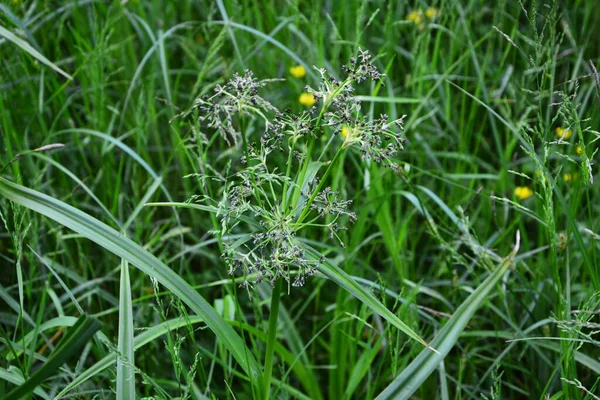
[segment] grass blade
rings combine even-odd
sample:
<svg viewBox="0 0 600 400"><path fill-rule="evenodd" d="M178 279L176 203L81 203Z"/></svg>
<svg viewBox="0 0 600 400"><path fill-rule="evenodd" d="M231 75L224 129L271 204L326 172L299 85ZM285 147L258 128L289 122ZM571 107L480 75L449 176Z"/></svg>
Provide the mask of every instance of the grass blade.
<svg viewBox="0 0 600 400"><path fill-rule="evenodd" d="M422 344L428 348L427 352L436 353L435 349L417 334L406 324L369 292L362 287L357 281L338 267L326 261L320 264L318 270L331 280L355 297L368 307L411 338ZM304 243L301 244L307 252L308 256L317 261L322 258L320 253Z"/></svg>
<svg viewBox="0 0 600 400"><path fill-rule="evenodd" d="M280 42L268 35L251 27L241 24L229 21L230 22L220 21L212 21L208 24L223 25L230 26L247 32L259 37L265 41L270 43L281 50L293 59L298 65L302 65L305 69L307 74L311 76L314 79L318 78L314 71L304 60L291 50Z"/></svg>
<svg viewBox="0 0 600 400"><path fill-rule="evenodd" d="M395 399L393 400L409 399L425 380L438 368L455 344L468 323L494 286L498 283L504 274L513 264L513 258L518 248L518 234L517 236L517 244L511 255L504 260L479 286L461 305L440 331L431 344L437 348L439 352L422 351L404 370L376 399L380 400Z"/></svg>
<svg viewBox="0 0 600 400"><path fill-rule="evenodd" d="M162 184L162 178L158 176L150 186L144 196L132 212L127 220L123 225L122 231L127 231L127 230L137 217L147 201L152 197L157 190Z"/></svg>
<svg viewBox="0 0 600 400"><path fill-rule="evenodd" d="M40 47L33 35L24 22L19 19L11 10L9 7L4 4L0 4L0 9L12 22L19 30L23 32L28 41L37 51Z"/></svg>
<svg viewBox="0 0 600 400"><path fill-rule="evenodd" d="M36 337L37 335L41 334L50 329L57 328L74 325L78 318L65 316L63 317L57 317L38 325L36 329L32 330L23 337L14 342L19 343L25 347L29 347L32 342ZM11 361L22 354L22 351L16 351L10 353L6 355L6 360Z"/></svg>
<svg viewBox="0 0 600 400"><path fill-rule="evenodd" d="M21 375L15 371L15 367L9 368L8 370L0 367L0 379L7 381L16 385L21 385L25 381ZM38 387L39 388L33 389L33 393L39 397L45 400L50 400L50 397L45 391Z"/></svg>
<svg viewBox="0 0 600 400"><path fill-rule="evenodd" d="M407 335L432 350L435 351L428 343L419 336L407 325L388 309L370 293L366 291L363 287L341 269L325 261L319 269L323 274L357 298L374 311ZM218 211L213 207L189 203L148 203L147 206L170 206L199 209L204 211L213 212ZM313 249L305 243L303 243L304 248L315 261L321 259L321 254L317 251ZM250 220L249 223L256 225L255 221ZM238 218L247 218L247 217L242 216Z"/></svg>
<svg viewBox="0 0 600 400"><path fill-rule="evenodd" d="M586 246L581 235L580 227L572 213L568 203L559 186L555 184L554 179L549 171L546 168L543 172L546 179L550 182L552 189L563 209L565 216L571 227L574 238L580 249L584 264L591 278L593 286L596 291L600 288L600 277L597 269L594 264L589 258ZM537 164L544 165L535 151L527 141L523 137L517 128L516 128L484 102L479 99L459 86L452 82L447 82L471 98L489 111L490 115L494 116L508 128L518 139L522 147L528 150L529 154L535 154L538 159Z"/></svg>
<svg viewBox="0 0 600 400"><path fill-rule="evenodd" d="M225 23L227 31L231 39L237 57L241 67L244 69L246 68L237 41L233 32L230 26L231 21L229 17L225 7L222 0L217 0L216 2L220 12L222 18Z"/></svg>
<svg viewBox="0 0 600 400"><path fill-rule="evenodd" d="M78 187L85 191L88 196L104 211L106 216L110 218L117 226L121 225L120 223L106 207L101 201L94 193L85 183L69 170L61 164L53 159L42 154L38 153L32 153L32 155L36 156L46 163L50 164L68 176L76 183Z"/></svg>
<svg viewBox="0 0 600 400"><path fill-rule="evenodd" d="M0 26L0 35L16 45L33 57L42 63L48 66L68 79L73 80L71 76L61 69L56 65L45 57L27 42L14 34L2 26Z"/></svg>
<svg viewBox="0 0 600 400"><path fill-rule="evenodd" d="M121 235L115 230L76 208L43 194L14 183L0 177L0 195L23 206L39 213L71 229L116 255L124 259L148 275L153 277L191 308L195 313L203 318L207 325L224 345L248 375L251 381L260 386L261 376L261 370L259 365L251 354L238 334L219 316L208 302L183 279L157 258L142 247L128 238Z"/></svg>
<svg viewBox="0 0 600 400"><path fill-rule="evenodd" d="M195 325L204 322L199 316L189 316L189 318L176 318L168 320L145 330L133 339L133 345L135 350L139 350L148 344L158 339L167 333L189 325ZM311 379L309 376L309 370L303 364L298 362L297 356L288 350L285 346L276 341L275 346L276 352L281 359L293 369L302 384L308 392L318 389L310 387ZM55 400L65 397L68 392L110 367L114 361L114 357L110 355L100 360L79 375L60 392L56 395ZM237 326L258 338L263 342L267 342L267 336L265 332L252 326L245 324L240 325L239 321L228 321L229 324ZM55 325L62 323L66 326L72 325L73 321L69 317L52 324ZM272 382L279 382L272 378ZM314 395L309 398L315 399ZM239 371L234 373L239 375Z"/></svg>
<svg viewBox="0 0 600 400"><path fill-rule="evenodd" d="M94 318L86 315L82 315L59 344L43 366L39 369L27 380L21 385L6 395L5 400L16 400L25 396L31 392L48 378L56 374L59 368L73 356L79 353L80 349L85 345L89 338L93 336L101 327L101 323Z"/></svg>
<svg viewBox="0 0 600 400"><path fill-rule="evenodd" d="M119 304L119 316L118 347L119 355L117 361L117 382L116 391L118 400L135 400L135 379L133 366L134 364L134 348L133 341L134 337L133 324L133 316L131 292L131 288L129 274L129 266L126 260L122 260L121 265L120 295Z"/></svg>

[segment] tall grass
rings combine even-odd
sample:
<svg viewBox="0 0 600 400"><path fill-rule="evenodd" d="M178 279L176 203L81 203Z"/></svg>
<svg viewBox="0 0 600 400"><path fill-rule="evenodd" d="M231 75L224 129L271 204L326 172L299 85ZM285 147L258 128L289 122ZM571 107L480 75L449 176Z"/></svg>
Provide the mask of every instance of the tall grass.
<svg viewBox="0 0 600 400"><path fill-rule="evenodd" d="M130 398L227 398L372 399L376 398L503 399L595 399L600 371L597 348L599 271L596 164L600 100L598 34L600 12L594 1L507 1L459 0L386 2L381 0L256 2L246 1L19 1L0 3L0 264L0 396ZM275 111L232 116L236 139L206 125L207 109L199 106L247 68L257 80L272 79L255 94L289 116L310 110L298 100L308 85L319 91L320 67L342 82L347 75L343 68L361 49L368 50L382 78L352 83L356 90L342 102L361 101L348 118L329 125L330 98L317 102L307 135L284 141L268 156L268 177L252 157ZM246 185L251 209L283 214L299 245L288 270L270 277L246 264L229 274L232 262L264 228L265 214L231 212L230 191ZM402 150L378 163L373 152L364 158L355 139L382 115L403 120ZM335 194L335 213L317 219L320 206L334 207L318 195L328 188ZM365 121L354 131L349 121ZM289 71L302 65L305 75Z"/></svg>

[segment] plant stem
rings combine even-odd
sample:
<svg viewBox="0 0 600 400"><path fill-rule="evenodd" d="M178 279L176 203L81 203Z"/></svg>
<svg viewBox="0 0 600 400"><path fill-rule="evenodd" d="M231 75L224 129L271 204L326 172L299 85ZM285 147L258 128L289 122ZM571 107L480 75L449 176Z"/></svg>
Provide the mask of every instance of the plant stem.
<svg viewBox="0 0 600 400"><path fill-rule="evenodd" d="M310 211L310 207L314 200L325 184L326 180L331 172L331 171L339 159L344 149L343 147L340 147L331 162L330 162L317 187L314 191L304 207L302 213L296 222L296 223L300 224L306 217Z"/></svg>
<svg viewBox="0 0 600 400"><path fill-rule="evenodd" d="M273 366L274 347L276 339L278 315L279 310L280 298L283 278L278 278L272 292L268 329L267 346L266 351L264 371L264 382L263 389L264 391L263 400L269 400L270 394L270 382L272 374Z"/></svg>
<svg viewBox="0 0 600 400"><path fill-rule="evenodd" d="M310 163L310 155L314 146L315 139L311 137L305 159L300 170L299 177L297 181L298 186L295 189L291 204L296 208L299 199L301 195L301 185L304 180L308 167Z"/></svg>
<svg viewBox="0 0 600 400"><path fill-rule="evenodd" d="M245 126L243 119L240 122L242 141L243 143L244 153L246 160L247 165L250 165L250 157L248 149L248 145L246 137ZM250 175L253 186L253 190L254 196L258 203L262 208L262 202L260 196L257 192L257 185L255 177L253 171Z"/></svg>
<svg viewBox="0 0 600 400"><path fill-rule="evenodd" d="M293 151L296 139L293 138L289 140L291 144L288 145L288 149L289 149L286 172L286 180L284 181L282 197L282 206L281 210L284 214L287 207L288 201L287 203L288 194L287 196L288 186L288 180L290 177L291 170L291 166L293 161Z"/></svg>

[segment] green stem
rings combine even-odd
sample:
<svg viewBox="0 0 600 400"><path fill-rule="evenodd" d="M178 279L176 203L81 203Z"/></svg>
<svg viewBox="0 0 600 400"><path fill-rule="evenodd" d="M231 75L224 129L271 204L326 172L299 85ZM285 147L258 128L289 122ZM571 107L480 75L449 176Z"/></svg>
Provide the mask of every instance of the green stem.
<svg viewBox="0 0 600 400"><path fill-rule="evenodd" d="M248 149L248 145L245 130L245 125L242 119L240 122L242 141L243 142L244 154L246 158L246 162L249 167L251 158L250 157ZM254 187L253 191L255 199L256 199L259 206L262 207L262 203L260 195L257 191L257 185L255 177L253 172L249 174Z"/></svg>
<svg viewBox="0 0 600 400"><path fill-rule="evenodd" d="M304 180L308 167L310 163L310 155L314 146L314 138L311 138L309 144L307 153L302 166L300 170L300 174L297 180L297 186L294 192L291 204L296 208L299 199L301 194L301 185Z"/></svg>
<svg viewBox="0 0 600 400"><path fill-rule="evenodd" d="M268 326L268 332L266 353L264 371L263 400L269 400L270 394L270 384L273 368L274 348L276 340L277 327L281 290L282 292L282 284L283 278L278 278L272 292L270 311Z"/></svg>
<svg viewBox="0 0 600 400"><path fill-rule="evenodd" d="M333 99L338 96L340 92L344 89L344 87L350 83L350 79L346 79L336 90L332 92L330 96L326 98L321 109L314 127L315 132L318 132L321 127L322 119L332 100ZM311 137L305 159L301 168L298 183L302 183L304 180L308 166L311 160L310 156L312 152L314 145L315 139ZM295 209L300 196L301 187L297 187L295 191L293 196L292 203ZM309 204L310 205L314 199L314 195ZM339 150L335 157L338 158ZM326 176L326 174L323 178L323 181ZM302 219L304 216L304 212L303 214Z"/></svg>
<svg viewBox="0 0 600 400"><path fill-rule="evenodd" d="M288 146L289 151L288 156L286 172L286 180L284 181L282 197L282 214L286 212L287 204L288 179L290 178L291 169L291 165L293 161L293 151L295 143L295 137L290 138L291 145Z"/></svg>
<svg viewBox="0 0 600 400"><path fill-rule="evenodd" d="M311 155L315 140L314 137L310 137L307 153L300 170L300 178L297 183L303 182L308 166L311 160L310 155ZM315 132L318 132L321 126L321 122L324 114L331 100L331 98L325 101L322 106L316 121L314 129ZM292 204L296 207L300 194L301 188L297 187L294 193L292 200Z"/></svg>
<svg viewBox="0 0 600 400"><path fill-rule="evenodd" d="M304 207L302 213L296 222L299 225L306 217L310 211L310 207L314 200L325 184L326 180L343 152L344 147L340 147L332 160L329 164L317 187L314 191Z"/></svg>

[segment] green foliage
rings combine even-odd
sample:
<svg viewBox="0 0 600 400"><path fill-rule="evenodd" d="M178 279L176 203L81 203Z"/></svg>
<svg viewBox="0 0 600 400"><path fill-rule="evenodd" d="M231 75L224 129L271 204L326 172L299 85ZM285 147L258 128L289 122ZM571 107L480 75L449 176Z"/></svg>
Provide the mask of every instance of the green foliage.
<svg viewBox="0 0 600 400"><path fill-rule="evenodd" d="M0 2L0 322L0 399L26 382L31 398L338 399L373 399L411 386L404 398L443 399L597 399L600 368L597 334L600 281L597 153L600 118L599 54L597 40L600 10L594 1L381 0L254 2L246 0L190 1L6 1ZM103 326L57 365L53 359L82 313L101 321ZM517 231L522 239L511 269L503 257L512 252ZM440 354L423 347L429 342Z"/></svg>
<svg viewBox="0 0 600 400"><path fill-rule="evenodd" d="M86 343L101 327L101 323L94 318L87 315L82 315L77 320L50 356L45 362L42 367L36 371L24 382L16 388L6 394L4 398L8 400L13 400L22 398L32 392L47 379L55 375L58 369L70 359L77 354Z"/></svg>

